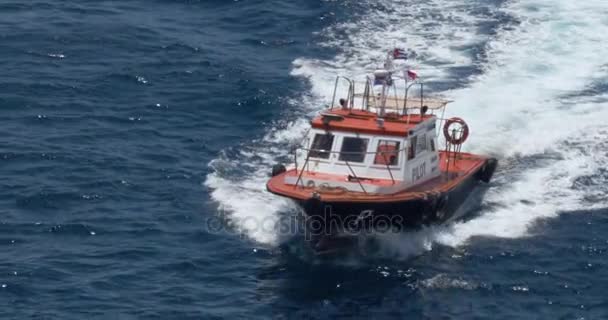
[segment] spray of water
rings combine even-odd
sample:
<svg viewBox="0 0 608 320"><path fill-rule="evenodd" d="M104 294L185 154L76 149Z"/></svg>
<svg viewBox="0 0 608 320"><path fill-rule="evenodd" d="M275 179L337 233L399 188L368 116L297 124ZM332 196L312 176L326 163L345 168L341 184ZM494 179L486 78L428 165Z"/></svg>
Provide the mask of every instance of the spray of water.
<svg viewBox="0 0 608 320"><path fill-rule="evenodd" d="M501 7L489 8L487 14L472 14L474 4L466 4L462 1L433 0L420 3L385 0L355 20L335 25L322 32L326 40L323 45L340 49L338 55L330 60L300 58L295 60L292 75L311 83L311 92L303 94L310 109L319 109L331 96L335 74L341 74L357 78L371 71L395 43L405 43L420 54L414 66L427 81L450 81L466 85L443 93L456 102L448 109L450 114L465 118L472 129L472 135L466 147L468 151L491 154L499 158L501 168L483 201L488 204L478 217L471 220L382 239L386 247L406 256L428 250L436 243L452 246L462 245L473 236L520 237L527 235L530 225L540 218L556 216L562 211L608 206L608 193L605 189L606 175L597 175L608 159L605 149L608 130L604 122L608 119L608 95L595 87L608 79L608 68L604 59L608 54L608 24L608 9L601 0L592 0L583 2L535 0L509 1ZM260 232L244 223L251 217L278 219L279 213L295 208L290 202L267 193L265 187L268 170L276 158L286 156L287 144L299 138L308 125L302 117L279 129L274 128L263 138L242 151L238 160L249 164L253 170L246 175L230 175L234 163L222 156L210 164L214 169L205 184L212 189L212 195L236 227L258 242L276 244L280 237L271 231ZM589 201L589 187L581 183L581 177L596 185L593 201ZM482 47L483 57L471 55L469 47ZM496 25L496 32L489 34L480 31L488 24ZM462 75L460 68L480 70ZM505 22L497 22L498 17L511 17Z"/></svg>

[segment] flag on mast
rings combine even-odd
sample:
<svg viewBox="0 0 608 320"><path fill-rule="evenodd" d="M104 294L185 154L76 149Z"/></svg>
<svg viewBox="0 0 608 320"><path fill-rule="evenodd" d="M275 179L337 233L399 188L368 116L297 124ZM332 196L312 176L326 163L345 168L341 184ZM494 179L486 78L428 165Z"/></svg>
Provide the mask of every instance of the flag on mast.
<svg viewBox="0 0 608 320"><path fill-rule="evenodd" d="M395 48L393 51L393 59L398 60L407 60L408 56L406 50L399 48Z"/></svg>
<svg viewBox="0 0 608 320"><path fill-rule="evenodd" d="M416 80L418 76L417 72L414 70L408 70L406 71L407 77L411 80Z"/></svg>

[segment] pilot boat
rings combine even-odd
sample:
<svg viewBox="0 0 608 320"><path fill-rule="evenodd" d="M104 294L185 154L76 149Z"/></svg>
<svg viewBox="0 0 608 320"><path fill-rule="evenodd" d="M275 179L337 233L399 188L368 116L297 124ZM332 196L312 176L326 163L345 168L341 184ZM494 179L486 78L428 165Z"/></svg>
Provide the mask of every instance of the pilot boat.
<svg viewBox="0 0 608 320"><path fill-rule="evenodd" d="M362 92L356 93L356 81L340 76L336 77L333 96L331 104L311 120L311 127L300 145L293 149L293 163L287 166L280 164L274 166L266 189L272 193L294 200L315 225L311 226L317 234L332 235L341 230L357 231L363 228L418 228L425 225L441 223L451 219L456 210L481 182L488 184L497 166L497 160L487 156L461 152L461 147L469 135L469 127L462 118L443 119L448 100L424 96L424 83L413 70L398 70L393 67L393 57L389 54L383 67L365 78ZM443 138L441 151L439 138L442 133Z"/></svg>

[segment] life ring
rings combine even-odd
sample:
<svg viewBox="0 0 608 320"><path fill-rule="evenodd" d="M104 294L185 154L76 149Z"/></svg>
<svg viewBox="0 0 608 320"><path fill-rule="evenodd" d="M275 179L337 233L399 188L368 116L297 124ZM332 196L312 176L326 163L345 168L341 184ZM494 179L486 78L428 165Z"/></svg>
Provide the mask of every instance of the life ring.
<svg viewBox="0 0 608 320"><path fill-rule="evenodd" d="M465 142L468 137L469 133L469 127L463 119L456 117L454 117L447 120L443 128L444 136L449 143L456 145L460 145ZM462 134L457 139L456 134L452 135L450 131L450 126L456 123L461 125Z"/></svg>

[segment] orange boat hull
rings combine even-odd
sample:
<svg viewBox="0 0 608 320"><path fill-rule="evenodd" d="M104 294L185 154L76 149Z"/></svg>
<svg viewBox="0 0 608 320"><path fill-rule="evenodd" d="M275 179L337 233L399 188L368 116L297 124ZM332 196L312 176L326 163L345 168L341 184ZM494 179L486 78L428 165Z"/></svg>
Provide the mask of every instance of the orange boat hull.
<svg viewBox="0 0 608 320"><path fill-rule="evenodd" d="M313 232L320 232L329 235L339 229L347 228L354 231L369 227L404 228L409 228L436 223L440 223L452 218L454 213L473 191L480 181L488 182L492 176L497 164L496 160L470 154L460 153L454 162L447 163L447 153L441 152L441 176L411 188L391 194L373 194L349 191L327 192L314 188L310 188L285 184L283 177L291 172L289 171L274 177L267 183L267 188L270 192L292 199L302 207L310 221L314 221Z"/></svg>

